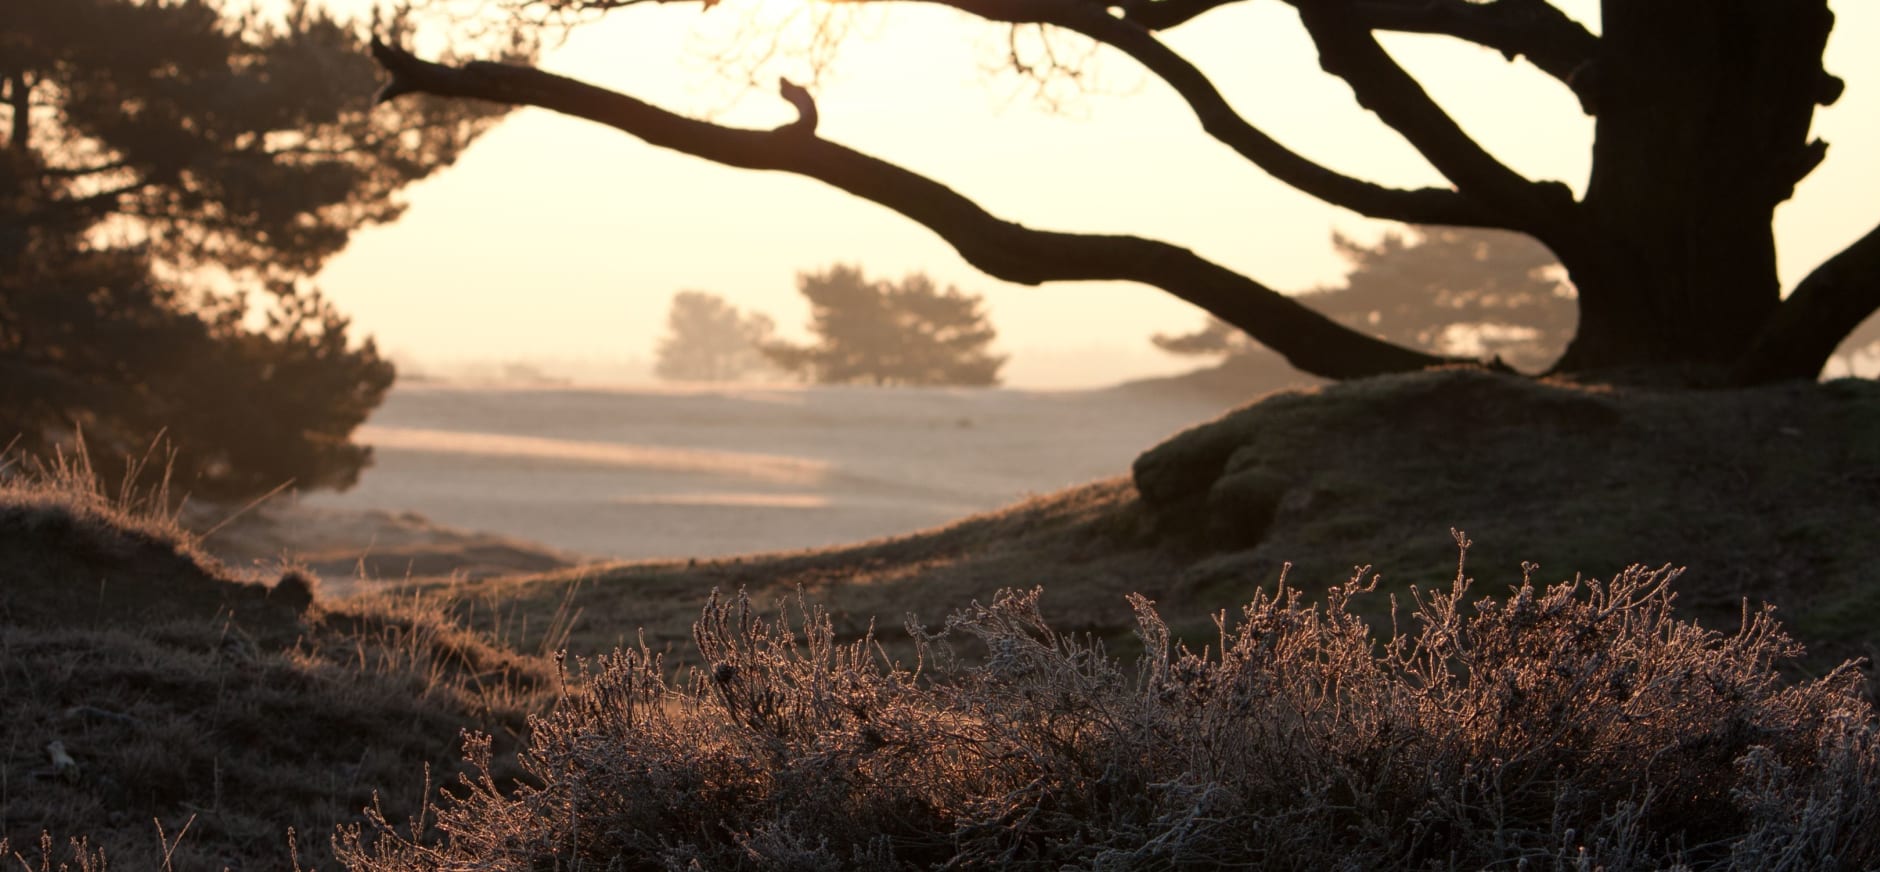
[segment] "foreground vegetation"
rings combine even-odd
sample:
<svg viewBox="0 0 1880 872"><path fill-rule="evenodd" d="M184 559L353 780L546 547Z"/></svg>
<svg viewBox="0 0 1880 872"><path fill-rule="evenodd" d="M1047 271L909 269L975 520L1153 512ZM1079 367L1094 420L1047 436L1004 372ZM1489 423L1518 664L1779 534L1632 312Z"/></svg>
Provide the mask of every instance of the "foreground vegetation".
<svg viewBox="0 0 1880 872"><path fill-rule="evenodd" d="M333 602L317 598L310 578L290 569L266 578L234 572L211 559L158 508L169 501L158 494L144 504L106 499L81 465L48 479L15 477L0 484L0 756L0 855L9 867L147 870L333 868L328 835L375 803L393 815L414 814L427 799L426 767L445 780L454 772L461 730L490 733L499 752L514 750L530 716L552 702L553 667L546 658L516 653L409 596Z"/></svg>
<svg viewBox="0 0 1880 872"><path fill-rule="evenodd" d="M1856 657L1875 640L1869 501L1877 404L1864 383L1669 397L1447 372L1278 396L1191 431L1146 454L1131 479L1094 483L919 535L820 551L422 586L379 599L322 601L303 571L240 574L218 565L162 516L102 498L81 469L0 487L0 689L7 697L0 853L26 869L346 868L354 871L577 868L1263 868L1873 868L1880 865L1880 728ZM1555 567L1631 553L1692 565L1673 616L1670 569L1599 569L1606 582L1565 581L1502 555L1527 548ZM1448 542L1438 565L1418 536L1441 516L1485 525L1497 545L1466 551L1470 567L1517 585L1470 586ZM906 635L872 628L911 613L932 626ZM1808 650L1780 630L1763 600L1777 601ZM1379 563L1378 572L1331 568L1351 557ZM1236 614L1211 604L1253 600Z"/></svg>
<svg viewBox="0 0 1880 872"><path fill-rule="evenodd" d="M1381 641L1346 607L1366 586L1335 589L1321 609L1282 585L1222 622L1216 642L1197 651L1176 645L1150 601L1133 598L1145 651L1129 669L1087 639L1055 632L1038 612L1041 591L1009 592L955 614L935 633L915 629L917 665L893 664L871 637L839 644L828 613L803 604L798 627L758 615L748 598L712 599L694 629L702 666L675 688L659 656L642 647L601 658L553 715L538 721L526 760L532 783L513 791L478 773L436 811L441 841L409 838L381 816L341 837L343 859L351 870L537 869L1254 868L1607 868L1854 869L1880 864L1880 731L1851 665L1804 684L1784 684L1773 667L1798 651L1763 609L1726 637L1671 617L1670 572L1631 569L1608 583L1571 582L1540 590L1525 580L1503 598L1473 598L1467 581L1417 598L1412 629ZM471 742L468 762L486 768L488 746Z"/></svg>

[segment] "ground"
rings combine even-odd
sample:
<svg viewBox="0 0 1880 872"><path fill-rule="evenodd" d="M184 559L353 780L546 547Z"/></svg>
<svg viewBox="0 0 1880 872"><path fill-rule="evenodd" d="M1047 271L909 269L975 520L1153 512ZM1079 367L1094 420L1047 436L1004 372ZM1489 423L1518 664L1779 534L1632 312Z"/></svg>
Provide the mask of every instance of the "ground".
<svg viewBox="0 0 1880 872"><path fill-rule="evenodd" d="M1276 393L1171 438L1136 460L1134 474L1063 490L919 533L839 547L711 559L600 563L513 577L417 582L424 590L485 614L538 613L542 621L569 602L582 611L571 641L579 651L595 654L639 634L682 655L695 605L708 590L746 587L770 597L803 591L831 606L852 633L870 623L897 628L909 612L927 621L1003 587L1045 586L1047 612L1058 624L1127 639L1131 617L1122 595L1137 590L1158 601L1175 626L1192 636L1211 632L1212 616L1285 577L1309 595L1351 580L1360 566L1382 582L1368 614L1387 624L1390 594L1450 585L1457 572L1457 530L1471 539L1467 572L1491 596L1531 574L1537 583L1611 575L1631 564L1682 566L1680 605L1720 627L1733 627L1745 603L1773 602L1819 668L1880 650L1880 519L1880 387L1864 379L1708 392L1672 392L1532 381L1469 370L1450 370Z"/></svg>
<svg viewBox="0 0 1880 872"><path fill-rule="evenodd" d="M1527 572L1539 583L1611 575L1629 563L1688 567L1676 583L1681 613L1733 630L1746 605L1767 601L1810 652L1800 668L1816 673L1880 647L1880 385L1854 380L1711 392L1668 392L1534 381L1452 369L1272 394L1179 434L1142 454L1128 473L1057 491L920 532L827 548L712 558L580 563L554 550L463 533L394 514L352 530L402 556L428 549L438 575L346 557L345 526L222 516L202 548L177 526L140 519L69 489L10 486L0 503L0 625L6 694L5 829L16 851L43 830L90 835L122 858L153 857L152 813L171 834L195 817L187 857L278 869L288 820L310 833L353 821L375 791L394 809L411 809L428 762L445 782L460 728L491 730L513 751L525 712L544 710L555 698L554 648L589 657L640 640L687 663L693 622L711 590L748 589L761 604L802 596L830 608L839 634L853 638L872 624L892 643L908 618L929 624L1002 588L1044 587L1043 612L1057 629L1093 633L1122 655L1137 647L1127 592L1151 597L1179 635L1200 646L1214 638L1214 620L1283 578L1311 600L1359 575L1379 588L1356 605L1379 629L1389 628L1392 601L1455 582L1460 530L1471 540L1465 569L1480 596L1501 595ZM295 535L320 557L313 572L268 564L271 555L293 560ZM44 748L57 739L78 761L80 775L65 774Z"/></svg>

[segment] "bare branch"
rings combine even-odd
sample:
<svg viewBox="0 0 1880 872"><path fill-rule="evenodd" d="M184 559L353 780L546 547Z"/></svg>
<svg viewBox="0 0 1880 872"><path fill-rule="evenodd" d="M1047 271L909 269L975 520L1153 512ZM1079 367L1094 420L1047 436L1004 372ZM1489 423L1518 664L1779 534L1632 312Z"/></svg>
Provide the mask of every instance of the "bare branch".
<svg viewBox="0 0 1880 872"><path fill-rule="evenodd" d="M1349 83L1359 103L1401 134L1464 194L1518 218L1507 226L1546 238L1557 235L1576 204L1570 189L1558 181L1532 182L1505 165L1472 139L1382 47L1354 10L1353 0L1287 0L1296 7L1319 52L1322 68Z"/></svg>
<svg viewBox="0 0 1880 872"><path fill-rule="evenodd" d="M1814 270L1782 303L1737 370L1738 381L1756 383L1779 379L1815 379L1840 342L1880 308L1880 225Z"/></svg>
<svg viewBox="0 0 1880 872"><path fill-rule="evenodd" d="M1101 7L1079 0L928 0L995 22L1046 24L1070 30L1121 51L1170 85L1194 112L1206 132L1277 179L1311 196L1370 217L1412 223L1513 228L1508 216L1446 188L1396 189L1343 175L1291 151L1237 114L1205 74L1137 23L1114 17Z"/></svg>
<svg viewBox="0 0 1880 872"><path fill-rule="evenodd" d="M1122 11L1124 19L1150 30L1160 31L1172 29L1214 9L1237 3L1244 0L1132 0L1126 0L1112 5Z"/></svg>
<svg viewBox="0 0 1880 872"><path fill-rule="evenodd" d="M79 167L49 167L39 170L38 174L43 178L56 179L72 179L122 170L130 167L130 162L123 160L116 160L103 164Z"/></svg>
<svg viewBox="0 0 1880 872"><path fill-rule="evenodd" d="M975 267L999 279L1034 285L1049 281L1122 280L1152 285L1192 303L1245 330L1303 371L1336 379L1415 369L1453 361L1398 346L1349 329L1284 295L1175 245L1131 236L1074 234L1030 229L993 216L970 199L924 176L818 137L792 124L771 131L736 128L686 118L625 95L531 68L479 62L457 67L433 63L375 41L372 53L393 77L380 94L422 93L540 107L611 126L650 143L731 166L789 172L813 178L903 214L939 234Z"/></svg>
<svg viewBox="0 0 1880 872"><path fill-rule="evenodd" d="M1352 10L1365 27L1376 30L1449 36L1499 51L1511 61L1520 56L1559 81L1575 86L1575 73L1592 60L1599 50L1599 38L1578 22L1544 0L1498 0L1489 4L1464 0L1357 0Z"/></svg>
<svg viewBox="0 0 1880 872"><path fill-rule="evenodd" d="M144 180L140 180L125 185L73 198L52 199L39 208L40 212L58 214L92 214L99 215L111 212L119 208L122 198L151 187L152 183Z"/></svg>
<svg viewBox="0 0 1880 872"><path fill-rule="evenodd" d="M812 96L807 89L788 80L780 77L779 82L780 95L798 111L798 120L789 125L805 134L813 134L818 123L818 112Z"/></svg>

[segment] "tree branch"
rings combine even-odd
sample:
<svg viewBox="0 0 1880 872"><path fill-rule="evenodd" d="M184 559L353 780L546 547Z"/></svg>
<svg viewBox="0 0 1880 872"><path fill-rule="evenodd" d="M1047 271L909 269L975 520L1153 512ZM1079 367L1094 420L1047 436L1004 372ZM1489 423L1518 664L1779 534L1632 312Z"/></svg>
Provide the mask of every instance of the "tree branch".
<svg viewBox="0 0 1880 872"><path fill-rule="evenodd" d="M1238 115L1205 74L1137 23L1112 16L1106 9L1080 0L928 0L995 22L1050 25L1075 32L1121 51L1171 86L1193 111L1206 132L1278 180L1323 201L1374 218L1410 223L1510 228L1507 216L1446 188L1397 189L1343 175L1287 149Z"/></svg>
<svg viewBox="0 0 1880 872"><path fill-rule="evenodd" d="M653 144L735 167L783 171L811 177L893 210L935 231L975 267L994 277L1031 286L1049 281L1122 280L1152 285L1192 303L1245 330L1303 371L1337 380L1455 362L1379 340L1339 324L1284 295L1172 244L1130 236L1076 234L1036 230L994 217L970 199L926 177L818 137L801 125L789 124L773 130L739 129L686 118L624 95L531 68L481 62L455 67L425 61L375 40L372 54L392 76L380 96L421 93L541 107L610 126Z"/></svg>
<svg viewBox="0 0 1880 872"><path fill-rule="evenodd" d="M1559 81L1575 86L1575 74L1594 58L1599 49L1599 38L1546 0L1500 0L1484 3L1461 0L1358 0L1353 5L1354 15L1367 29L1448 36L1499 51L1509 60L1521 57Z"/></svg>
<svg viewBox="0 0 1880 872"><path fill-rule="evenodd" d="M1880 308L1880 225L1811 272L1783 302L1738 366L1737 380L1748 384L1784 379L1815 379L1840 343Z"/></svg>
<svg viewBox="0 0 1880 872"><path fill-rule="evenodd" d="M1507 167L1473 140L1381 46L1356 12L1353 0L1287 0L1296 7L1319 52L1322 68L1348 82L1359 102L1400 134L1465 195L1517 217L1509 226L1542 237L1557 236L1576 205L1569 187L1557 181L1534 183Z"/></svg>
<svg viewBox="0 0 1880 872"><path fill-rule="evenodd" d="M7 87L6 100L11 110L10 134L5 147L16 153L25 153L30 145L28 138L30 134L31 87L27 80L27 73L20 69L4 76Z"/></svg>
<svg viewBox="0 0 1880 872"><path fill-rule="evenodd" d="M74 215L101 216L119 209L121 200L124 196L136 193L152 186L150 182L142 180L78 197L52 199L39 206L35 211L40 215L52 215L67 216Z"/></svg>
<svg viewBox="0 0 1880 872"><path fill-rule="evenodd" d="M104 164L82 167L48 167L40 170L39 175L45 178L70 179L127 169L132 165L126 160L117 160Z"/></svg>
<svg viewBox="0 0 1880 872"><path fill-rule="evenodd" d="M1123 11L1123 19L1150 30L1159 31L1172 29L1211 10L1243 1L1241 0L1126 0L1112 5Z"/></svg>

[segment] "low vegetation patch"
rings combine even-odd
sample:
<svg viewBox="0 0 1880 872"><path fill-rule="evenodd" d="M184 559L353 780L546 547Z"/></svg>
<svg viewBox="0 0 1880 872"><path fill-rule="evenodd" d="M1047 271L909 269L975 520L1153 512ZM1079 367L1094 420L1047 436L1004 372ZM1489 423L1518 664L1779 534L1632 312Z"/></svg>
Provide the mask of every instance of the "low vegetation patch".
<svg viewBox="0 0 1880 872"><path fill-rule="evenodd" d="M915 665L891 662L872 634L840 643L829 613L799 600L797 622L761 616L748 597L711 598L693 629L699 666L671 682L660 655L643 647L576 664L579 680L554 714L537 721L524 764L532 777L512 790L493 774L488 741L472 741L460 790L415 822L380 814L341 835L341 857L350 870L1078 868L1572 868L1829 869L1880 865L1880 728L1850 665L1803 683L1784 682L1775 667L1801 653L1765 610L1746 611L1736 632L1721 635L1672 615L1671 570L1630 569L1605 582L1575 580L1541 589L1525 578L1504 596L1474 598L1462 573L1447 590L1414 593L1403 631L1377 635L1351 605L1377 593L1361 575L1311 606L1284 583L1219 622L1216 640L1195 650L1177 643L1149 600L1133 598L1143 653L1128 667L1087 637L1056 632L1040 614L1041 591L1008 592L954 614L935 632L913 626Z"/></svg>
<svg viewBox="0 0 1880 872"><path fill-rule="evenodd" d="M554 674L549 660L500 648L411 596L332 602L317 599L311 579L290 569L265 577L234 572L206 556L153 501L106 499L82 465L44 476L22 476L0 483L0 797L0 864L12 868L156 870L335 869L329 834L376 802L391 814L414 814L427 799L426 766L447 778L460 755L459 735L470 728L494 735L499 755L516 747L528 714L546 709Z"/></svg>
<svg viewBox="0 0 1880 872"><path fill-rule="evenodd" d="M924 533L816 552L640 564L442 585L366 600L325 601L300 571L230 572L169 523L70 482L0 484L1 858L27 869L198 869L346 868L352 870L1079 868L1535 868L1880 869L1880 731L1857 657L1875 649L1875 494L1880 396L1865 382L1664 396L1449 372L1281 395L1188 432L1146 456L1131 478L1092 483ZM1520 582L1485 597L1461 576L1428 593L1409 582L1452 575L1456 551L1426 546L1444 519L1480 521L1494 547L1469 552L1471 565ZM1517 552L1612 579L1539 586ZM1670 570L1618 569L1619 554L1692 567L1673 615ZM939 616L976 599L936 627L877 636L876 616ZM1747 601L1780 603L1799 644ZM708 588L742 591L695 610ZM1214 604L1252 599L1239 613L1210 615Z"/></svg>

